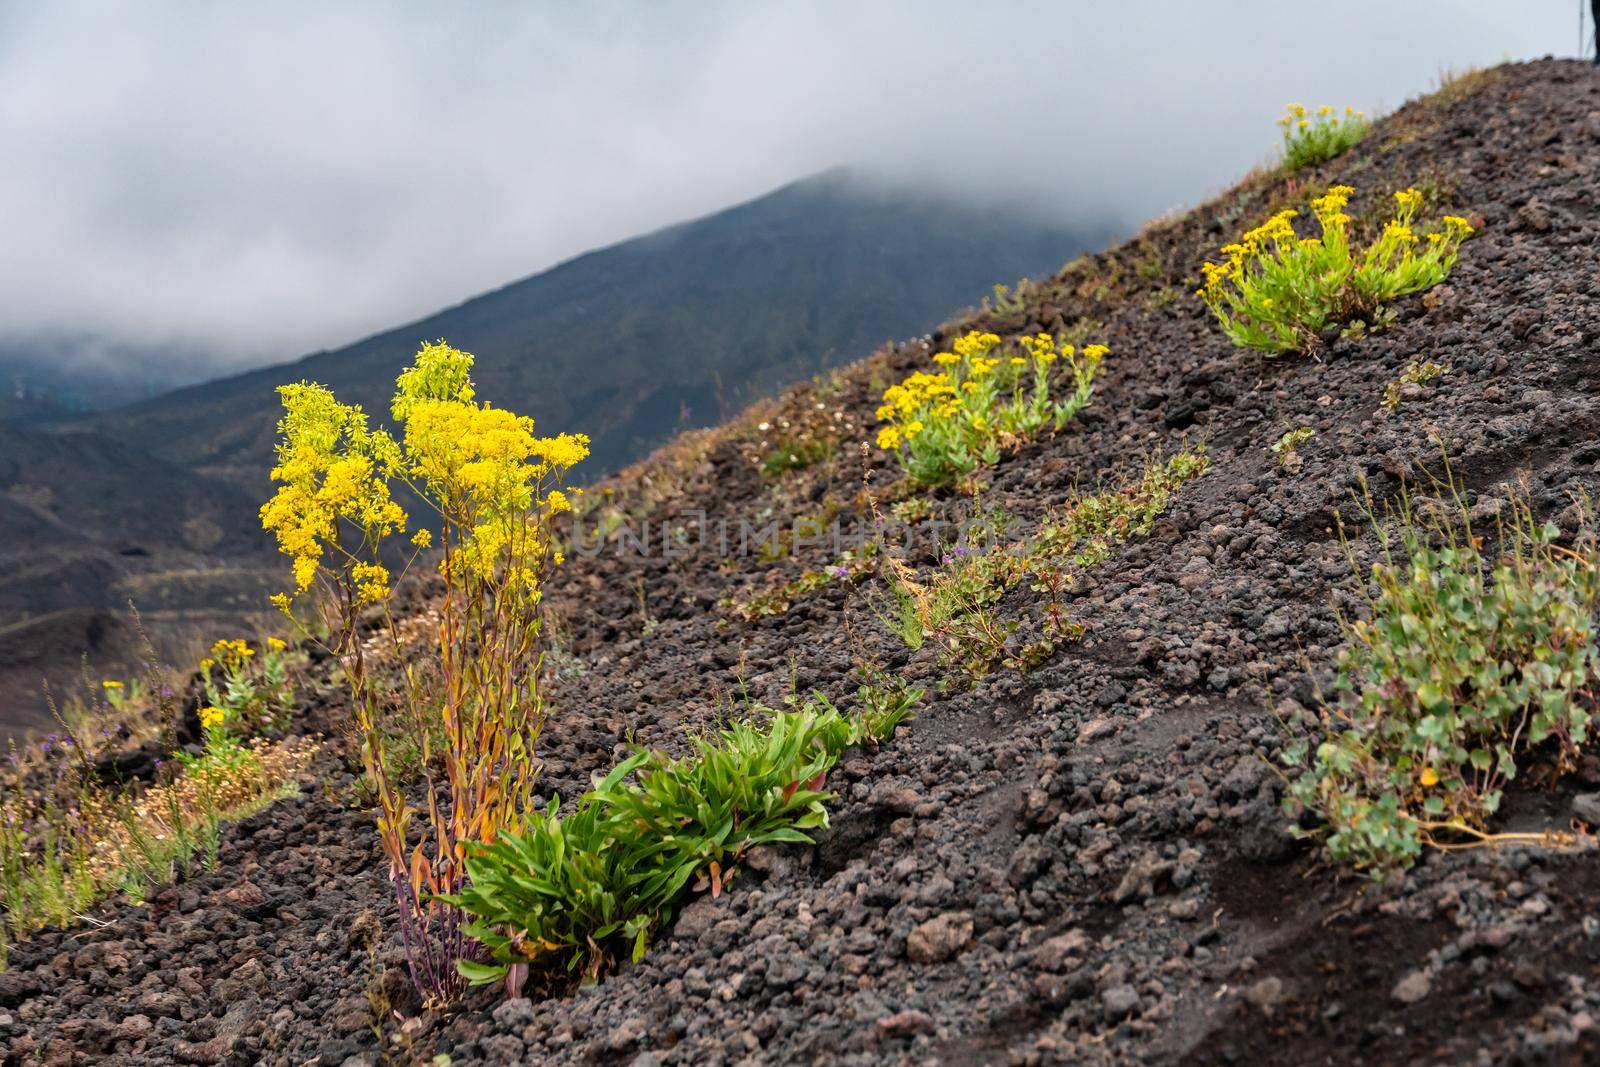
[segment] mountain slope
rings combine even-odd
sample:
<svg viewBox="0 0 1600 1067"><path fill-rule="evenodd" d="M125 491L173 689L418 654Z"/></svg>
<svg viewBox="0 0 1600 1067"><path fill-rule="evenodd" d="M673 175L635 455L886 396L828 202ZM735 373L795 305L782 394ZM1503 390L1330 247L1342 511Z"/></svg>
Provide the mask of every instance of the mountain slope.
<svg viewBox="0 0 1600 1067"><path fill-rule="evenodd" d="M1353 604L1360 588L1334 524L1363 478L1381 500L1437 470L1442 439L1475 510L1492 514L1520 480L1538 514L1572 531L1571 493L1600 494L1600 294L1592 253L1600 239L1600 82L1585 65L1548 61L1500 68L1388 117L1350 154L1291 180L1270 174L1056 276L1019 312L966 319L848 369L827 392L796 389L773 416L682 440L609 486L628 522L685 529L681 552L575 554L549 595L570 630L573 661L551 688L540 795L572 800L628 741L674 749L744 694L775 703L794 685L849 703L863 658L928 691L915 718L878 752L855 751L830 776L832 824L813 844L749 854L728 890L694 897L636 965L621 964L596 985L529 983L532 999L502 1002L489 990L455 1015L422 1011L397 980L367 980L410 1019L403 1036L422 1058L448 1053L453 1063L880 1064L1593 1063L1600 991L1594 918L1600 911L1600 863L1590 841L1566 852L1527 847L1435 853L1387 887L1341 878L1287 831L1272 763L1290 734L1314 737L1312 672L1325 676L1341 640L1332 602ZM865 436L884 381L926 365L931 351L971 325L1009 336L1090 322L1112 347L1091 406L1061 434L1008 452L985 477L984 503L1009 511L1025 536L1079 487L1120 484L1149 457L1205 438L1212 468L1180 491L1150 530L1079 573L1057 606L1087 631L1025 672L1002 669L965 686L940 664L934 648L909 651L871 609L872 586L831 580L782 611L748 621L715 605L826 568L836 557L826 539L797 539L789 556L735 555L693 527L836 516L847 525L873 522L854 448L774 482L753 465L768 424L828 405ZM83 926L15 946L0 988L13 1055L88 1062L365 1062L381 1057L362 987L373 956L394 976L405 966L371 814L322 784L351 774L329 755L303 795L224 832L217 868L134 903L113 900ZM1243 229L1335 181L1357 185L1352 215L1381 220L1392 190L1423 181L1481 225L1445 287L1396 303L1397 319L1384 333L1333 342L1321 357L1271 360L1231 347L1191 293L1202 262ZM1600 765L1592 747L1568 785L1549 791L1531 774L1508 789L1499 828L1531 832L1593 816ZM1385 407L1386 387L1418 359L1449 364L1447 375ZM1021 582L995 606L1004 618L1041 626L1046 597ZM343 715L319 673L302 724L331 734ZM1293 471L1270 449L1288 427L1313 428ZM925 524L957 517L963 496L918 497ZM905 562L926 576L944 564L926 529ZM887 504L891 459L867 449Z"/></svg>
<svg viewBox="0 0 1600 1067"><path fill-rule="evenodd" d="M1108 227L1092 222L1074 229L1046 226L1009 214L875 190L839 171L797 183L747 204L583 256L426 318L335 351L184 390L92 419L99 431L131 441L154 442L157 455L256 490L264 486L273 432L276 384L301 378L320 381L375 413L385 413L394 377L423 341L442 337L479 357L476 374L485 396L530 415L550 432L582 428L594 440L587 478L631 462L684 425L711 425L781 385L862 355L885 340L926 331L956 307L976 302L994 280L1047 272L1108 236Z"/></svg>

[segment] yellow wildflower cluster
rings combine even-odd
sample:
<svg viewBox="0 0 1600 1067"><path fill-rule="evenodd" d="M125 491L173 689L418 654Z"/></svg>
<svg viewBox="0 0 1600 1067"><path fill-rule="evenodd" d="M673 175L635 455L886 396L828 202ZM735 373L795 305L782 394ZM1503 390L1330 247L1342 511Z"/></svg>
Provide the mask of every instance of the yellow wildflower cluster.
<svg viewBox="0 0 1600 1067"><path fill-rule="evenodd" d="M552 438L535 437L533 419L475 402L470 372L474 357L439 342L422 346L413 367L400 375L392 407L392 415L403 424L404 472L420 482L443 516L462 533L454 549L456 561L483 579L507 567L529 582L533 576L525 561L542 557L545 547L529 517L531 513L567 510L567 497L545 486L588 455L588 437L566 433Z"/></svg>
<svg viewBox="0 0 1600 1067"><path fill-rule="evenodd" d="M422 345L412 366L398 376L390 413L403 430L400 441L369 425L360 407L340 404L325 387L304 382L279 389L285 407L274 477L280 488L262 510L263 526L276 534L280 549L293 560L296 594L307 591L320 573L326 573L358 603L381 602L390 592L390 573L377 559L378 547L388 535L405 530L408 518L391 495L391 480L403 479L440 513L450 534L442 567L482 578L509 573L531 583L537 570L525 561L542 559L546 547L529 517L568 509L569 498L546 487L589 453L584 435L535 436L533 420L477 401L470 372L475 358L440 341ZM424 528L413 533L411 542L419 552L434 545L433 533ZM272 601L287 612L294 595L280 593Z"/></svg>
<svg viewBox="0 0 1600 1067"><path fill-rule="evenodd" d="M389 588L389 574L387 568L378 563L362 562L354 565L351 570L351 576L359 603L377 603L387 596Z"/></svg>
<svg viewBox="0 0 1600 1067"><path fill-rule="evenodd" d="M203 729L209 731L222 725L227 717L227 713L221 708L214 705L209 705L199 709L198 715L200 723Z"/></svg>
<svg viewBox="0 0 1600 1067"><path fill-rule="evenodd" d="M949 351L936 352L931 358L940 371L916 371L886 390L876 416L884 424L877 433L878 448L897 450L901 464L916 481L937 485L970 472L980 464L996 462L1002 439L1025 439L1049 425L1058 429L1087 403L1095 370L1108 349L1094 344L1081 350L1046 334L1024 337L1008 352L997 334L974 330L954 340ZM1063 359L1068 364L1074 391L1058 400L1052 386L1052 365Z"/></svg>
<svg viewBox="0 0 1600 1067"><path fill-rule="evenodd" d="M1321 230L1320 236L1300 238L1293 227L1297 212L1287 208L1222 249L1223 262L1203 264L1204 285L1198 291L1235 344L1274 353L1311 349L1321 342L1323 330L1372 315L1383 302L1430 287L1446 277L1472 228L1459 216L1445 216L1424 245L1413 226L1424 196L1412 188L1395 192L1396 210L1377 239L1358 254L1351 249L1350 232L1355 220L1345 211L1355 190L1336 184L1311 201L1312 212Z"/></svg>
<svg viewBox="0 0 1600 1067"><path fill-rule="evenodd" d="M1331 159L1341 154L1365 136L1372 125L1364 113L1347 106L1340 115L1331 106L1323 105L1313 113L1299 103L1287 104L1287 114L1277 122L1282 131L1284 163L1291 170Z"/></svg>
<svg viewBox="0 0 1600 1067"><path fill-rule="evenodd" d="M279 423L280 442L271 478L280 484L275 496L260 509L264 528L275 534L281 551L292 559L296 592L305 592L316 578L326 553L333 553L336 568L352 553L342 524L353 527L364 543L373 544L406 524L406 515L390 495L389 478L401 460L398 448L387 434L370 428L359 406L340 404L324 386L303 382L278 388L285 412Z"/></svg>
<svg viewBox="0 0 1600 1067"><path fill-rule="evenodd" d="M242 639L222 639L214 643L207 658L201 661L202 669L208 671L211 665L220 664L225 671L235 671L244 667L255 654L255 650L251 648L248 642Z"/></svg>

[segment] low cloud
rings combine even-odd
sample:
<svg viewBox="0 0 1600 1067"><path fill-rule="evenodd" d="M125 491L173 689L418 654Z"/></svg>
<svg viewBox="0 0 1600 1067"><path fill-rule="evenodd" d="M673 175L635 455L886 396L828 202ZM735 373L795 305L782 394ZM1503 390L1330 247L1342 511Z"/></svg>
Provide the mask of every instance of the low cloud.
<svg viewBox="0 0 1600 1067"><path fill-rule="evenodd" d="M1387 109L1428 88L1443 69L1575 49L1577 23L1567 0L1353 0L1338 6L1277 0L1136 4L991 2L535 4L520 3L128 4L57 1L0 6L0 203L8 254L0 259L0 335L83 334L213 353L219 367L278 360L347 342L610 242L749 198L797 177L842 163L883 178L1049 214L1136 220L1201 199L1269 155L1285 100Z"/></svg>

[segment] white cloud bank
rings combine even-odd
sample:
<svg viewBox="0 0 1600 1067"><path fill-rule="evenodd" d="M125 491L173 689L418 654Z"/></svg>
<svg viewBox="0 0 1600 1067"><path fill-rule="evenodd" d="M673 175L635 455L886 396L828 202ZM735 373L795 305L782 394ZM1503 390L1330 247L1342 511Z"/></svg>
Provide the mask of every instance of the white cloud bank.
<svg viewBox="0 0 1600 1067"><path fill-rule="evenodd" d="M64 331L207 349L228 365L285 359L407 320L590 248L721 207L836 163L1058 215L1093 213L1133 221L1215 192L1271 151L1285 100L1390 108L1430 86L1442 69L1574 50L1578 19L1569 0L1350 0L1340 5L1284 0L1086 2L588 3L79 3L0 4L0 337Z"/></svg>

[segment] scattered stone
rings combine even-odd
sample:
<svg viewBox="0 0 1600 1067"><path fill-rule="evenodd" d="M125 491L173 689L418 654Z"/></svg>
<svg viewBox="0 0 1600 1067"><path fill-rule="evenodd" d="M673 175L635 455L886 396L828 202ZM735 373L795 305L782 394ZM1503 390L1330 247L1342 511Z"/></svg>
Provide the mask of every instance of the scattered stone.
<svg viewBox="0 0 1600 1067"><path fill-rule="evenodd" d="M1085 954L1089 947L1089 939L1083 931L1075 929L1066 933L1052 937L1041 944L1034 950L1032 959L1035 966L1043 971L1058 972L1064 970L1068 962Z"/></svg>
<svg viewBox="0 0 1600 1067"><path fill-rule="evenodd" d="M1284 998L1284 986L1282 980L1275 976L1269 976L1250 985L1243 991L1243 996L1246 1001L1270 1016Z"/></svg>
<svg viewBox="0 0 1600 1067"><path fill-rule="evenodd" d="M907 1009L878 1019L875 1025L878 1032L885 1037L904 1037L933 1032L935 1028L934 1020L925 1012L915 1009Z"/></svg>
<svg viewBox="0 0 1600 1067"><path fill-rule="evenodd" d="M1137 990L1130 984L1125 983L1106 990L1101 998L1104 1015L1109 1020L1117 1020L1139 1011L1142 1006L1142 1000Z"/></svg>
<svg viewBox="0 0 1600 1067"><path fill-rule="evenodd" d="M1393 989L1391 995L1395 1001L1408 1005L1416 1004L1429 995L1432 983L1432 977L1428 969L1418 969L1406 975Z"/></svg>
<svg viewBox="0 0 1600 1067"><path fill-rule="evenodd" d="M915 927L907 937L906 954L913 962L925 964L939 963L949 959L965 949L971 942L974 926L971 914L966 912L954 912L939 916Z"/></svg>

